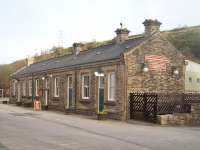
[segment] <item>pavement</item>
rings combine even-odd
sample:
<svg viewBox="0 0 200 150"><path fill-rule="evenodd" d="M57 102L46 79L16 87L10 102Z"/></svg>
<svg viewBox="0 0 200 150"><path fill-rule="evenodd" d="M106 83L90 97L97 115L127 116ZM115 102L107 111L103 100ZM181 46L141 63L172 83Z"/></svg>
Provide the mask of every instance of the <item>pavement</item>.
<svg viewBox="0 0 200 150"><path fill-rule="evenodd" d="M61 112L43 111L36 112L31 109L29 109L12 105L0 104L0 150L200 150L200 127L167 127L151 124L147 124L134 121L130 123L111 120L101 121L77 115L65 115Z"/></svg>

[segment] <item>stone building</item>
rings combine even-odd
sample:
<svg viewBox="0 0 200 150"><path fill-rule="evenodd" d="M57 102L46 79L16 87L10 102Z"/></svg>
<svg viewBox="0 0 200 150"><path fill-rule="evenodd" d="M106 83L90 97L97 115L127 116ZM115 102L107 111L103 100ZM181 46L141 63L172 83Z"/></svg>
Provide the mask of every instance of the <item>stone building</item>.
<svg viewBox="0 0 200 150"><path fill-rule="evenodd" d="M83 44L79 43L74 43L74 52L73 54L51 59L36 63L30 65L11 76L12 92L11 100L14 104L17 101L21 103L31 102L32 100L39 99L41 100L43 106L54 109L57 109L65 111L72 111L77 113L93 115L103 111L107 112L109 118L116 119L125 120L129 119L129 93L134 92L184 92L184 72L185 66L183 55L171 44L164 38L160 32L160 27L161 23L159 21L150 19L144 21L145 33L138 36L129 36L129 30L121 27L116 30L116 36L112 43L95 48L86 50L83 49Z"/></svg>

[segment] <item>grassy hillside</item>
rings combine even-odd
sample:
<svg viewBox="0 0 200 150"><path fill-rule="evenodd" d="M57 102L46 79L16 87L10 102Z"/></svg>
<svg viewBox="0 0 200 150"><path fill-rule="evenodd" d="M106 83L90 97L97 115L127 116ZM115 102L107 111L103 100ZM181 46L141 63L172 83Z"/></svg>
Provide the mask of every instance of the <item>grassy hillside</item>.
<svg viewBox="0 0 200 150"><path fill-rule="evenodd" d="M178 28L168 31L162 32L163 35L180 51L189 59L194 60L200 63L200 26L195 26L197 27L190 27ZM9 86L9 75L17 70L22 67L26 65L26 61L24 60L20 60L13 63L6 65L0 65L0 88ZM74 51L72 47L65 48L57 47L53 47L53 48L46 52L39 55L35 56L35 62L37 62L52 58L57 57L64 55L70 54ZM89 42L84 44L85 49L89 49L103 45L113 42L110 40L108 41L99 42L93 41L95 42ZM131 36L131 38L137 36L137 35L135 36ZM139 36L141 36L142 35L138 35Z"/></svg>
<svg viewBox="0 0 200 150"><path fill-rule="evenodd" d="M21 60L14 62L10 64L2 65L0 65L0 88L8 88L9 86L9 78L10 74L14 72L20 68L24 66L25 66L26 62L26 60Z"/></svg>
<svg viewBox="0 0 200 150"><path fill-rule="evenodd" d="M197 27L192 27L178 28L164 33L169 41L180 51L186 56L188 57L186 58L192 59L196 61L200 62L200 26L195 26Z"/></svg>

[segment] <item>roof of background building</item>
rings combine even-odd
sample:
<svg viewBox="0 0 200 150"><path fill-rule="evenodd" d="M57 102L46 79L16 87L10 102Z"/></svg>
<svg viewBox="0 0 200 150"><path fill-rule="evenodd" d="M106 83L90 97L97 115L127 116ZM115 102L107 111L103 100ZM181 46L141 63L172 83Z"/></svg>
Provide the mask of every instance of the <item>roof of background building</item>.
<svg viewBox="0 0 200 150"><path fill-rule="evenodd" d="M143 37L137 37L139 38L130 39L124 42L125 43L118 44L114 43L107 45L102 46L88 50L84 51L77 55L73 54L74 55L68 55L51 59L33 64L18 72L14 74L13 75L13 76L17 76L34 73L48 70L60 68L69 67L78 66L86 64L98 62L102 62L107 60L111 60L120 58L120 55L127 49L133 48L135 47L145 40L145 38Z"/></svg>

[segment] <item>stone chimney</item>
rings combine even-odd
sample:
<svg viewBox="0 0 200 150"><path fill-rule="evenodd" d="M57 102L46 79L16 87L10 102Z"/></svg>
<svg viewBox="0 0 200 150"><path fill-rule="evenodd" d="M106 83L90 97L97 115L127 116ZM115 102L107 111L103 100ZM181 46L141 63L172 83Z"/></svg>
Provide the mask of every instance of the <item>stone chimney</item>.
<svg viewBox="0 0 200 150"><path fill-rule="evenodd" d="M28 57L26 61L27 61L27 66L29 66L34 63L34 57Z"/></svg>
<svg viewBox="0 0 200 150"><path fill-rule="evenodd" d="M162 23L157 20L147 19L143 22L143 23L145 27L145 37L148 37L156 33L160 32L160 26Z"/></svg>
<svg viewBox="0 0 200 150"><path fill-rule="evenodd" d="M127 28L123 28L122 26L122 22L121 24L120 22L121 28L116 29L115 33L117 34L116 39L115 37L116 43L122 43L127 40L130 32Z"/></svg>
<svg viewBox="0 0 200 150"><path fill-rule="evenodd" d="M77 55L82 51L84 50L84 44L80 43L74 43L73 46L74 50L74 54Z"/></svg>

